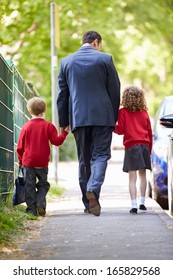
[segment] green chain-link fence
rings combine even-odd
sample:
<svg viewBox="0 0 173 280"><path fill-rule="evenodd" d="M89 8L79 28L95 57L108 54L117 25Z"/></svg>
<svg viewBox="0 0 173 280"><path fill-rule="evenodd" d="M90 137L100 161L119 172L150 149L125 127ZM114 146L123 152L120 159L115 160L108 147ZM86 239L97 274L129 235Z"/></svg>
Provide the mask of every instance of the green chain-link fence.
<svg viewBox="0 0 173 280"><path fill-rule="evenodd" d="M24 80L16 68L11 61L6 61L0 54L0 204L6 201L10 193L13 192L14 186L14 180L17 175L17 171L18 167L17 163L16 146L20 131L21 128L25 122L29 120L30 117L26 108L26 101L34 96L38 95L34 89L31 84L26 84Z"/></svg>

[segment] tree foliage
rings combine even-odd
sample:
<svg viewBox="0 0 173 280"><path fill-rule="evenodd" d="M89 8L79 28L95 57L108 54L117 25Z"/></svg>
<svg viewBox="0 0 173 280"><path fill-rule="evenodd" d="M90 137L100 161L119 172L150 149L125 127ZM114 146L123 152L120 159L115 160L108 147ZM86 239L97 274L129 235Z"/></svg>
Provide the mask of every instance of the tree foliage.
<svg viewBox="0 0 173 280"><path fill-rule="evenodd" d="M150 96L158 97L172 93L173 47L172 49L173 33L173 0L103 0L55 0L59 7L61 48L58 51L58 59L74 51L80 47L82 34L88 30L97 30L103 36L103 51L112 54L122 83L122 88L127 84L138 83L146 89ZM24 78L28 81L32 82L40 94L46 97L48 104L48 118L51 119L51 84L50 49L50 0L1 0L0 9L0 23L1 27L0 40L1 53L8 59L12 59Z"/></svg>

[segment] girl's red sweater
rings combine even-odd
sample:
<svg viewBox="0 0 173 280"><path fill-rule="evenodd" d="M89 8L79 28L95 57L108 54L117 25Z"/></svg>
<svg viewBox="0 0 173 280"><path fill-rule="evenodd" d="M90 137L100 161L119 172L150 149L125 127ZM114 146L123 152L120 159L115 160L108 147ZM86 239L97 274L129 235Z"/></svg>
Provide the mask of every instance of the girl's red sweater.
<svg viewBox="0 0 173 280"><path fill-rule="evenodd" d="M28 167L40 167L44 168L48 167L48 163L50 159L50 143L56 146L62 145L68 133L69 132L64 132L58 136L58 133L56 128L52 123L47 121L42 118L33 118L22 127L17 145L17 150L19 165L24 165Z"/></svg>
<svg viewBox="0 0 173 280"><path fill-rule="evenodd" d="M152 146L152 131L150 119L148 113L144 110L140 111L138 110L134 112L128 110L124 108L120 108L119 111L118 116L118 120L116 124L114 132L120 135L124 135L123 140L123 144L125 148L126 149L138 144L144 145L148 145L150 150L150 154L151 154Z"/></svg>

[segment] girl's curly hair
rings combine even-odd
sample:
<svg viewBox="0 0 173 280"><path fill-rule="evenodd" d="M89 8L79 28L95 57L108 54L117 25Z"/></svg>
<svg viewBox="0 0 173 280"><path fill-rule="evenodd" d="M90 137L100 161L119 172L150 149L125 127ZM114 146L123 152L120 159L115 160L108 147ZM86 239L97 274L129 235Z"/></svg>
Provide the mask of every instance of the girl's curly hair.
<svg viewBox="0 0 173 280"><path fill-rule="evenodd" d="M148 110L146 103L146 101L144 95L144 90L132 85L125 88L122 95L122 100L121 105L128 110L131 111L136 112L134 111L140 110L138 111L144 110Z"/></svg>

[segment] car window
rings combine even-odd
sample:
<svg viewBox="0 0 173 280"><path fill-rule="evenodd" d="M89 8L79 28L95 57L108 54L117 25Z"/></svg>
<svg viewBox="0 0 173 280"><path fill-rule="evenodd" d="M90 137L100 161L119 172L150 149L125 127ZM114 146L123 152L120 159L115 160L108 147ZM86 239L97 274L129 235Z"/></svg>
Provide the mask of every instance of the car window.
<svg viewBox="0 0 173 280"><path fill-rule="evenodd" d="M164 116L165 115L173 114L173 98L167 99L168 98L164 98L157 112L156 113L154 123L153 129L154 135L154 139L163 138L168 137L166 136L170 135L171 129L167 128L164 127L160 125L160 118Z"/></svg>
<svg viewBox="0 0 173 280"><path fill-rule="evenodd" d="M172 98L172 102L168 100L165 102L165 105L163 109L163 116L166 115L168 115L173 114L173 100Z"/></svg>

